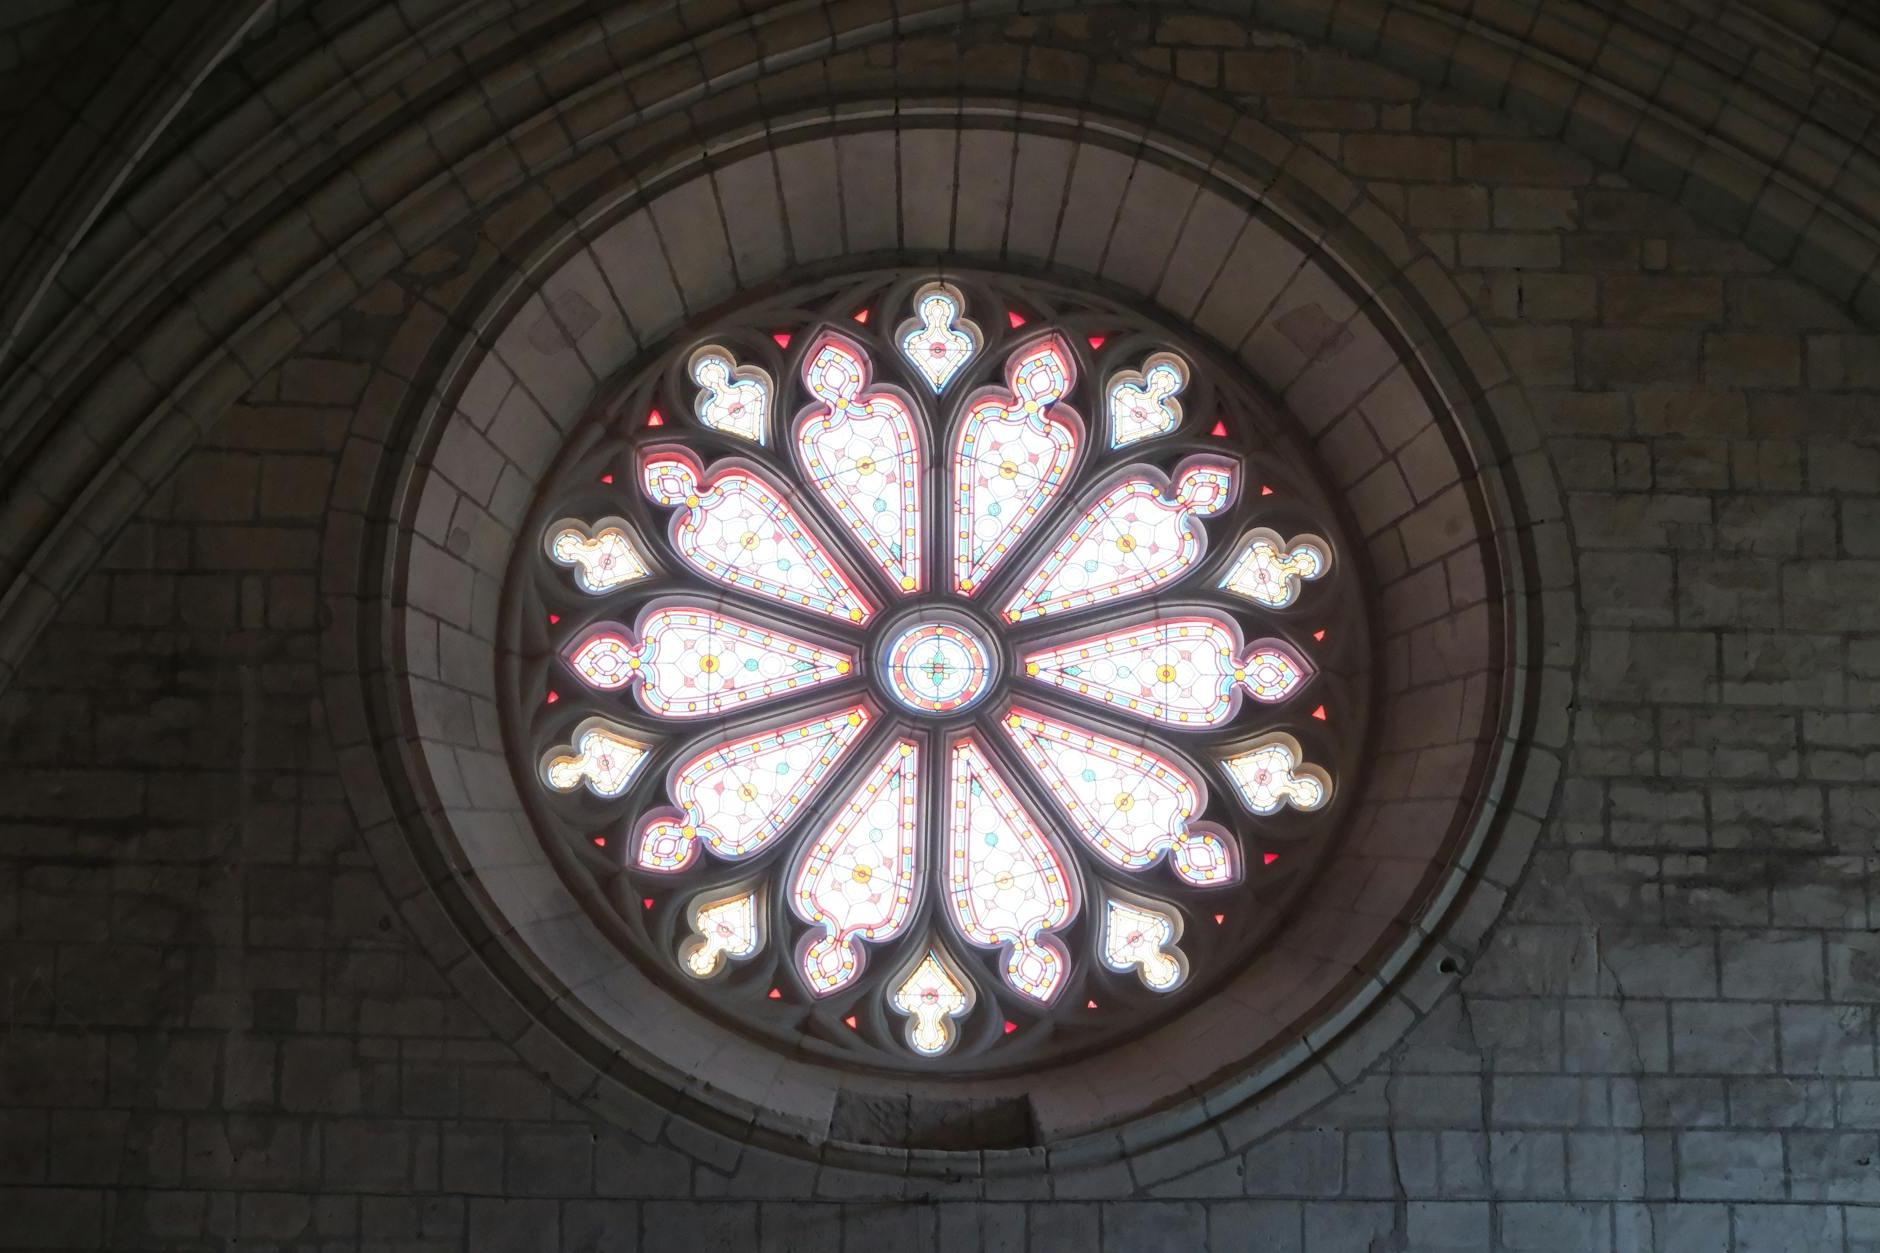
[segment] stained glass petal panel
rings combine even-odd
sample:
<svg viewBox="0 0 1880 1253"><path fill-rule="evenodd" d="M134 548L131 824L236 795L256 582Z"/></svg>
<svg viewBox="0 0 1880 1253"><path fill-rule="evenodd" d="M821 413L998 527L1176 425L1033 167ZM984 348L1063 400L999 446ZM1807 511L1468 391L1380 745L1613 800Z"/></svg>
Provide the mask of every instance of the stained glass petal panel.
<svg viewBox="0 0 1880 1253"><path fill-rule="evenodd" d="M808 480L896 588L904 592L918 591L923 584L921 483L923 466L915 421L904 399L888 388L868 389L870 362L861 346L843 336L825 333L809 353L804 369L804 384L817 401L800 414L795 435Z"/></svg>
<svg viewBox="0 0 1880 1253"><path fill-rule="evenodd" d="M1129 713L1167 726L1193 728L1217 726L1230 720L1242 693L1269 704L1287 699L1314 674L1309 664L1276 641L1259 641L1239 655L1234 631L1224 619L1201 616L1170 617L1031 652L1025 659L1026 676L1097 704Z"/></svg>
<svg viewBox="0 0 1880 1253"><path fill-rule="evenodd" d="M636 856L641 868L664 872L682 871L695 860L700 842L726 861L748 857L769 846L806 801L818 792L833 768L861 736L870 719L866 707L858 706L719 745L689 761L673 774L669 787L675 811L651 815L643 825Z"/></svg>
<svg viewBox="0 0 1880 1253"><path fill-rule="evenodd" d="M1197 520L1219 513L1231 502L1236 471L1231 462L1209 458L1185 462L1167 496L1155 472L1141 469L1108 488L1090 503L1003 609L1007 621L1018 622L1138 595L1178 580L1200 560L1207 539Z"/></svg>
<svg viewBox="0 0 1880 1253"><path fill-rule="evenodd" d="M1118 972L1136 971L1144 985L1157 992L1171 992L1183 982L1187 972L1187 960L1177 944L1181 931L1180 916L1172 907L1112 898L1106 899L1100 946L1103 964Z"/></svg>
<svg viewBox="0 0 1880 1253"><path fill-rule="evenodd" d="M918 855L919 748L913 739L894 742L835 814L829 826L811 841L790 891L791 906L800 919L821 929L807 937L801 955L801 968L810 989L820 997L847 985L860 973L865 959L860 940L883 942L901 933L913 908L919 872Z"/></svg>
<svg viewBox="0 0 1880 1253"><path fill-rule="evenodd" d="M589 595L602 595L646 577L650 572L623 523L607 519L591 528L573 520L564 520L550 528L547 545L550 556L556 563L574 568L576 584Z"/></svg>
<svg viewBox="0 0 1880 1253"><path fill-rule="evenodd" d="M968 596L983 584L1063 487L1078 450L1080 431L1073 412L1059 402L1075 380L1072 358L1062 339L1052 336L1016 351L1008 363L1009 391L984 394L970 405L955 437L951 459L951 497L953 540L953 586Z"/></svg>
<svg viewBox="0 0 1880 1253"><path fill-rule="evenodd" d="M754 365L738 365L728 349L713 345L699 349L689 361L689 373L700 389L695 402L695 411L701 423L709 427L763 445L766 439L774 389L769 373Z"/></svg>
<svg viewBox="0 0 1880 1253"><path fill-rule="evenodd" d="M952 1021L962 1018L971 1010L974 1000L970 983L954 972L935 950L930 949L923 958L895 988L890 999L893 1008L909 1018L906 1030L906 1041L915 1052L925 1056L938 1056L949 1050L956 1041L957 1030Z"/></svg>
<svg viewBox="0 0 1880 1253"><path fill-rule="evenodd" d="M600 690L615 690L637 682L637 699L648 711L665 717L694 718L724 714L842 678L854 670L854 653L825 646L704 607L672 604L641 615L638 640L616 628L602 627L569 648L568 663L581 680Z"/></svg>
<svg viewBox="0 0 1880 1253"><path fill-rule="evenodd" d="M1255 529L1243 539L1241 548L1219 586L1270 608L1286 608L1299 598L1303 582L1319 579L1331 568L1330 546L1317 536L1305 535L1286 541L1271 530Z"/></svg>
<svg viewBox="0 0 1880 1253"><path fill-rule="evenodd" d="M1177 875L1197 888L1230 884L1238 875L1238 856L1231 837L1211 824L1194 821L1205 803L1206 791L1184 768L1151 750L1092 733L1028 709L1014 708L1002 722L1014 744L1069 820L1069 829L1105 860L1122 869L1141 872L1170 852Z"/></svg>
<svg viewBox="0 0 1880 1253"><path fill-rule="evenodd" d="M1167 353L1156 353L1147 358L1141 371L1121 371L1111 377L1106 392L1111 448L1117 448L1169 433L1180 425L1183 407L1175 398L1186 385L1189 377L1187 365L1180 357Z"/></svg>
<svg viewBox="0 0 1880 1253"><path fill-rule="evenodd" d="M734 463L721 469L705 484L699 465L682 451L668 448L649 453L643 465L643 483L650 499L679 509L670 529L673 546L683 559L706 578L750 593L846 622L864 622L873 608L813 534L779 488L747 466Z"/></svg>
<svg viewBox="0 0 1880 1253"><path fill-rule="evenodd" d="M679 956L683 968L695 978L706 979L718 974L730 961L748 959L760 950L763 938L761 912L756 892L749 888L718 897L700 897L687 910L692 935L680 945Z"/></svg>
<svg viewBox="0 0 1880 1253"><path fill-rule="evenodd" d="M1052 1000L1068 972L1068 953L1049 930L1065 925L1075 913L1074 880L1069 866L1011 790L977 742L968 738L955 741L950 750L947 886L949 905L961 932L973 943L986 948L1007 947L1003 976L1014 989L1043 1003Z"/></svg>
<svg viewBox="0 0 1880 1253"><path fill-rule="evenodd" d="M591 793L604 798L617 797L625 792L650 754L650 747L634 738L624 729L600 719L591 719L577 727L570 744L551 750L540 765L543 779L557 791L570 792L584 785Z"/></svg>
<svg viewBox="0 0 1880 1253"><path fill-rule="evenodd" d="M897 327L896 341L902 354L938 395L960 371L979 351L984 338L976 323L963 317L964 300L957 288L943 282L934 282L919 288L913 300L915 316Z"/></svg>
<svg viewBox="0 0 1880 1253"><path fill-rule="evenodd" d="M1244 804L1255 814L1269 816L1288 806L1305 811L1320 809L1331 797L1332 784L1329 774L1320 767L1304 762L1302 750L1297 741L1282 733L1271 733L1250 748L1225 758L1222 764Z"/></svg>

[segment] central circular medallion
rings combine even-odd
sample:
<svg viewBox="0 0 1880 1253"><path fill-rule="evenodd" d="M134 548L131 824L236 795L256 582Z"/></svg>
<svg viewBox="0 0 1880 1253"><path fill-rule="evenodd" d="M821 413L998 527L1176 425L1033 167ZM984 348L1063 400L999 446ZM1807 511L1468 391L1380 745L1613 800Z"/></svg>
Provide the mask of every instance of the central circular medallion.
<svg viewBox="0 0 1880 1253"><path fill-rule="evenodd" d="M908 626L891 637L886 653L885 676L888 692L910 709L929 714L950 714L975 704L989 689L992 677L991 651L976 631L960 623L927 621Z"/></svg>

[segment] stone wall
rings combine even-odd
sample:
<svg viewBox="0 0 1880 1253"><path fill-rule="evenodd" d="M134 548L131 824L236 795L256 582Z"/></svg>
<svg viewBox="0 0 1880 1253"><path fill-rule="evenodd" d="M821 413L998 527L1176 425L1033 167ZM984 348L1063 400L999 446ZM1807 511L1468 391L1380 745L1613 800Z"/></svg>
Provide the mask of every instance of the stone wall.
<svg viewBox="0 0 1880 1253"><path fill-rule="evenodd" d="M1769 259L1510 118L1432 91L1375 64L1210 17L1170 17L1134 55L1139 71L1218 91L1321 153L1365 189L1466 292L1533 406L1570 508L1583 641L1568 772L1527 875L1462 984L1376 1071L1243 1153L1169 1177L1125 1163L1069 1186L994 1177L912 1189L664 1129L650 1142L571 1105L443 981L395 913L345 801L318 675L327 503L360 467L341 460L394 327L450 274L414 260L317 330L208 435L77 586L0 704L0 1248L770 1249L1746 1250L1880 1249L1880 1073L1875 1069L1880 937L1869 900L1880 811L1880 339ZM1139 28L1071 16L996 27L1043 59L1132 46Z"/></svg>

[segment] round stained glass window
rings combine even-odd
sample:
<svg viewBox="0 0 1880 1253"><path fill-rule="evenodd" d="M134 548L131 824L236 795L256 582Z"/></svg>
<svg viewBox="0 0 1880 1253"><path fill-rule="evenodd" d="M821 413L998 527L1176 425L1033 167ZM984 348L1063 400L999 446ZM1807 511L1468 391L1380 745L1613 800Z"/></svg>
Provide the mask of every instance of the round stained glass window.
<svg viewBox="0 0 1880 1253"><path fill-rule="evenodd" d="M1094 297L1007 275L880 272L803 290L727 315L612 387L545 483L505 598L510 744L542 836L626 954L731 1027L802 1055L936 1072L1012 1069L1120 1043L1187 1006L1271 948L1290 903L1335 844L1368 718L1369 647L1351 547L1305 446L1259 395L1182 335Z"/></svg>

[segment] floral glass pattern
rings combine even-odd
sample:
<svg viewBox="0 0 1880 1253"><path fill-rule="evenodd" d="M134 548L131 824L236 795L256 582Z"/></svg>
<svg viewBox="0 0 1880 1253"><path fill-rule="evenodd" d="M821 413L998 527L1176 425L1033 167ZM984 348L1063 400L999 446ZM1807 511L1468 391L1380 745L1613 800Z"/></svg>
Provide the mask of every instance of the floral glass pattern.
<svg viewBox="0 0 1880 1253"><path fill-rule="evenodd" d="M916 1067L1075 1045L1083 1023L1181 1002L1226 969L1216 929L1254 909L1244 895L1298 826L1334 807L1322 721L1338 695L1302 614L1331 588L1336 529L1329 518L1275 508L1243 449L1184 428L1180 395L1216 408L1200 358L1127 340L1128 357L1102 356L1104 336L1022 309L985 309L986 287L932 280L756 336L724 330L673 359L671 391L650 393L637 431L599 461L585 487L541 507L540 583L579 596L547 615L542 733L530 762L541 792L586 833L587 857L610 867L659 961L743 1019L782 1014L817 1049Z"/></svg>

